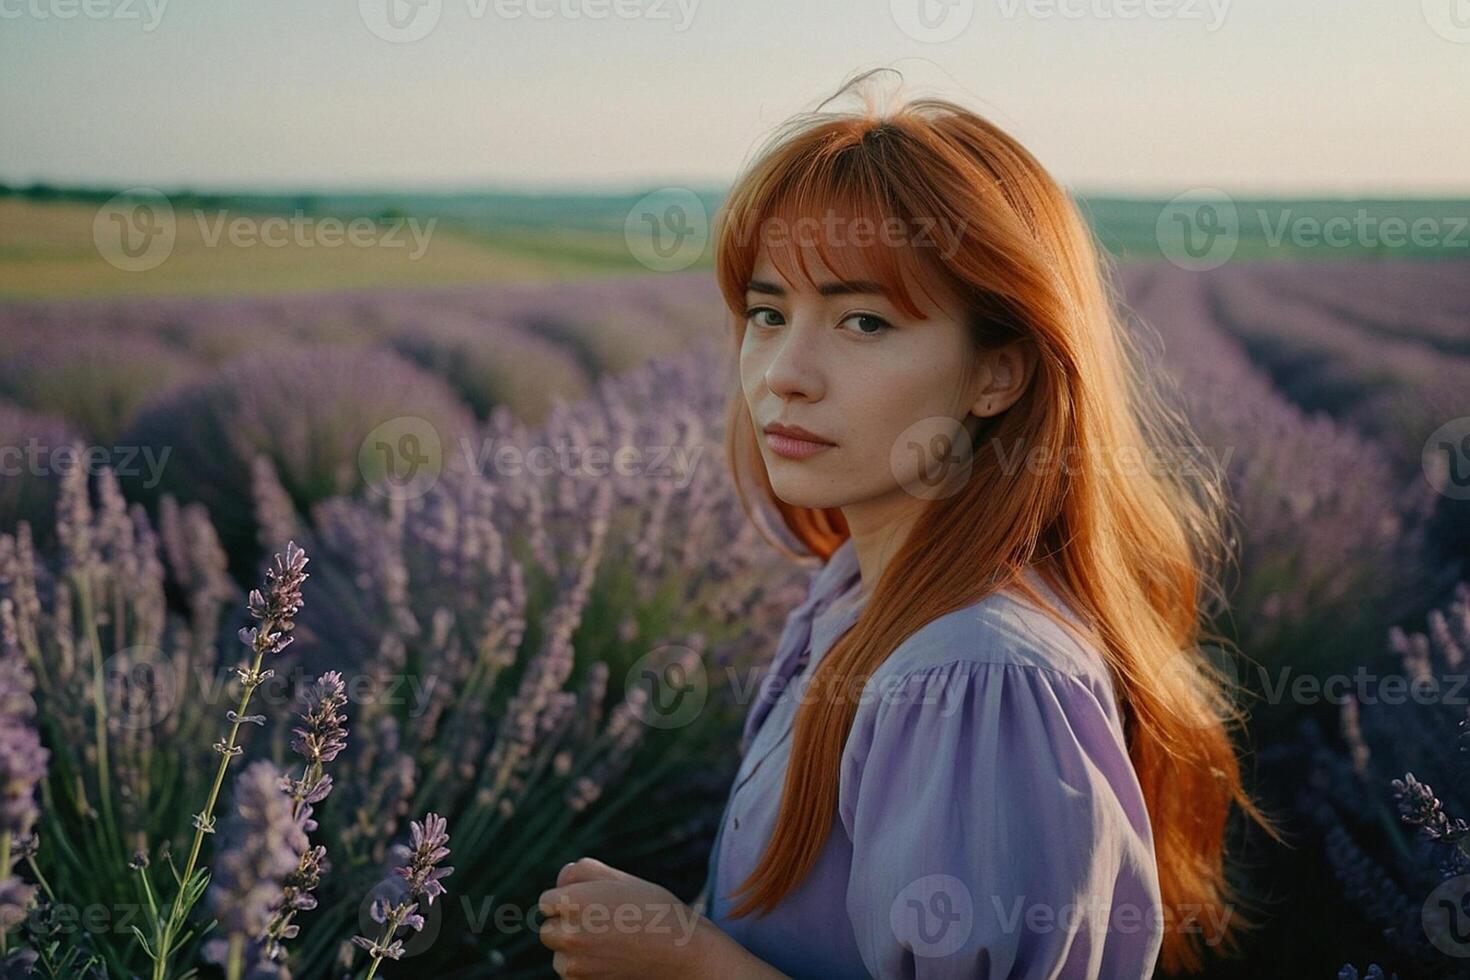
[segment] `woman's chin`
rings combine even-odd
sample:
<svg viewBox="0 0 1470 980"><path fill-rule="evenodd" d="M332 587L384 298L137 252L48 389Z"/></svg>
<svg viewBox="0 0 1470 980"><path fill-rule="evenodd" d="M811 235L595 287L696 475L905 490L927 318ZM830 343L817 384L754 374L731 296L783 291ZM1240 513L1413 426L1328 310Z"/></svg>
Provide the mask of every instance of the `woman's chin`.
<svg viewBox="0 0 1470 980"><path fill-rule="evenodd" d="M777 497L787 504L792 506L813 509L839 508L847 502L846 495L836 493L829 487L818 487L813 485L812 481L796 480L778 480L772 473L772 485Z"/></svg>

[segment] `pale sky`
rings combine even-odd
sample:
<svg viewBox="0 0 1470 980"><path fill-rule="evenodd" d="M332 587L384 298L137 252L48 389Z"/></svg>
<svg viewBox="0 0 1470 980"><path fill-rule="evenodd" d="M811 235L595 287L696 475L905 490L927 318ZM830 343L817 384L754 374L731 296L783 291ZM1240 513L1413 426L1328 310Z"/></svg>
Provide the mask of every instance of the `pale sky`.
<svg viewBox="0 0 1470 980"><path fill-rule="evenodd" d="M970 104L1019 136L1064 183L1081 192L1168 195L1204 185L1234 193L1470 195L1470 0L303 0L0 0L0 181L196 189L427 188L627 189L725 184L770 129L791 113L814 106L852 72L881 65L900 68L912 94L940 94Z"/></svg>

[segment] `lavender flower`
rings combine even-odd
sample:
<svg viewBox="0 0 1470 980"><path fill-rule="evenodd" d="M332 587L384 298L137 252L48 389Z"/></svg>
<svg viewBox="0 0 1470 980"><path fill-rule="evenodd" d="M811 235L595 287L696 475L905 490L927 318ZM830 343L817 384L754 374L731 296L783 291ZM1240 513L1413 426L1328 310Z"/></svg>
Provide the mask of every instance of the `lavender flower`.
<svg viewBox="0 0 1470 980"><path fill-rule="evenodd" d="M410 822L412 856L408 865L394 869L408 884L411 894L422 896L426 905L432 905L434 898L446 891L439 881L453 872L453 867L436 867L450 852L445 845L448 840L445 818L430 812L423 823Z"/></svg>
<svg viewBox="0 0 1470 980"><path fill-rule="evenodd" d="M215 832L213 812L229 763L244 750L235 743L242 723L264 725L265 716L245 714L255 689L274 672L260 667L266 654L278 654L291 643L294 618L303 605L301 587L308 575L304 570L308 559L295 542L288 542L284 555L276 554L266 575L266 590L251 590L246 608L261 625L240 630L240 638L253 652L253 662L235 667L243 688L238 707L227 712L231 727L226 737L213 744L221 757L205 808L194 816L195 833L185 870L179 878L183 885L160 924L153 944L156 973L165 974L176 933L196 896L194 877L204 836ZM300 846L291 850L289 866L280 873L282 878L297 864L300 854L308 849L304 826L310 818L309 808L302 813L284 791L290 788L291 781L277 772L276 779L288 820L300 826ZM234 930L230 941L259 940L281 898L277 895L263 911L259 930ZM231 949L232 970L238 953Z"/></svg>
<svg viewBox="0 0 1470 980"><path fill-rule="evenodd" d="M323 763L332 761L346 745L345 715L337 714L347 699L340 673L330 670L305 691L305 706L301 714L303 727L296 728L292 747L305 761L303 776L285 783L291 798L293 815L301 820L304 831L309 833L318 827L311 817L314 804L321 802L330 792L333 780L322 771ZM313 845L301 851L295 868L285 881L281 899L274 909L261 944L260 960L277 964L285 959L284 940L295 938L300 929L292 920L297 912L315 909L318 901L312 893L330 868L324 845Z"/></svg>
<svg viewBox="0 0 1470 980"><path fill-rule="evenodd" d="M1129 302L1148 323L1157 325L1163 365L1179 385L1174 397L1201 440L1205 465L1222 470L1239 517L1239 579L1230 597L1230 619L1239 631L1233 638L1258 661L1268 665L1289 662L1302 667L1378 641L1382 622L1394 620L1425 588L1426 546L1422 521L1433 493L1423 479L1406 489L1385 446L1322 413L1311 414L1285 397L1256 357L1260 352L1237 325L1255 317L1289 341L1298 320L1254 309L1269 298L1246 282L1260 264L1250 263L1251 270L1230 268L1207 278L1162 264L1134 267L1128 287Z"/></svg>
<svg viewBox="0 0 1470 980"><path fill-rule="evenodd" d="M1307 274L1296 264L1248 263L1221 270L1211 277L1219 296L1220 318L1293 400L1309 410L1326 410L1374 437L1401 462L1418 469L1424 439L1443 422L1462 414L1470 379L1470 344L1465 343L1463 318L1452 313L1460 288L1449 282L1406 288L1409 275L1400 263L1392 275L1376 274L1368 287L1364 277L1372 271L1359 265L1337 271L1329 262Z"/></svg>
<svg viewBox="0 0 1470 980"><path fill-rule="evenodd" d="M345 715L338 714L338 710L346 704L347 698L341 673L335 670L322 674L305 693L306 704L301 716L304 726L293 729L295 736L291 748L304 758L310 766L319 767L324 763L333 761L346 746Z"/></svg>
<svg viewBox="0 0 1470 980"><path fill-rule="evenodd" d="M50 337L0 361L0 396L37 411L64 416L90 439L102 443L112 443L137 412L160 392L187 378L197 366L173 347L157 338L139 336L121 337L99 323L88 328Z"/></svg>
<svg viewBox="0 0 1470 980"><path fill-rule="evenodd" d="M1418 780L1411 772L1406 772L1402 780L1392 779L1391 785L1401 816L1405 823L1420 827L1424 836L1430 840L1446 843L1454 843L1470 835L1470 826L1461 818L1451 819L1444 811L1442 802L1437 798L1429 785Z"/></svg>
<svg viewBox="0 0 1470 980"><path fill-rule="evenodd" d="M201 834L213 832L212 812L224 771L230 760L244 751L236 742L239 727L246 723L264 726L265 715L249 715L245 712L254 690L275 672L271 669L261 670L262 659L269 654L279 654L292 642L293 618L302 606L301 585L308 576L303 570L308 559L293 541L288 543L285 555L276 554L267 573L265 592L255 589L250 592L246 608L262 625L239 630L239 638L253 652L253 663L238 665L235 669L243 688L239 707L226 711L226 719L233 723L227 737L214 743L215 750L223 756L213 790L204 810L195 815L194 825ZM201 838L197 835L185 876L193 869Z"/></svg>
<svg viewBox="0 0 1470 980"><path fill-rule="evenodd" d="M34 683L19 647L12 600L0 598L0 938L23 919L35 889L13 874L15 864L34 852L32 832L38 816L35 794L38 784L45 779L49 753L42 745L31 721L35 713L35 705L31 695Z"/></svg>
<svg viewBox="0 0 1470 980"><path fill-rule="evenodd" d="M562 343L515 324L456 311L433 315L421 314L391 332L387 342L395 352L447 381L479 418L485 418L496 405L512 405L525 420L539 422L557 400L577 400L586 396L591 386L589 374L572 349Z"/></svg>
<svg viewBox="0 0 1470 980"><path fill-rule="evenodd" d="M247 604L250 614L262 623L262 627L243 629L240 634L242 641L260 653L280 654L293 639L288 635L294 627L294 618L302 606L301 587L308 575L303 571L309 559L293 540L287 543L284 555L276 554L266 576L266 588L263 594L259 589L251 591Z"/></svg>
<svg viewBox="0 0 1470 980"><path fill-rule="evenodd" d="M399 959L404 951L402 941L393 937L397 931L405 926L416 931L422 930L425 921L417 911L419 903L408 899L421 898L425 906L431 906L435 897L446 892L439 880L452 873L453 867L436 867L448 855L446 820L432 811L422 823L411 821L407 864L393 869L406 883L406 897L394 904L381 897L375 898L370 908L370 914L374 921L385 926L382 935L376 940L361 936L352 936L352 943L368 951L372 959L366 980L373 977L382 958Z"/></svg>
<svg viewBox="0 0 1470 980"><path fill-rule="evenodd" d="M205 954L214 962L226 965L232 977L237 976L249 941L263 942L276 909L283 903L286 878L297 869L300 855L309 849L302 813L296 812L291 797L283 790L288 780L270 760L259 760L248 765L236 782L233 814L224 824L209 892L209 903L226 938L211 941Z"/></svg>

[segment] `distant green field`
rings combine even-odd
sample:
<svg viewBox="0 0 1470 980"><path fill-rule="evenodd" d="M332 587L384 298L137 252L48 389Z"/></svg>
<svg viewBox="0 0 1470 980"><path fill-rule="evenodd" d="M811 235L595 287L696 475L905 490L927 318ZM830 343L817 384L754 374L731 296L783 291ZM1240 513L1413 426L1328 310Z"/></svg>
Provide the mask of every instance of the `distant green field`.
<svg viewBox="0 0 1470 980"><path fill-rule="evenodd" d="M1086 197L1079 203L1103 245L1111 252L1130 259L1176 258L1185 227L1202 239L1212 224L1234 236L1232 258L1329 260L1335 258L1470 259L1470 199L1271 199L1231 198L1203 193L1176 203L1109 197Z"/></svg>
<svg viewBox="0 0 1470 980"><path fill-rule="evenodd" d="M0 188L0 297L269 293L348 288L387 288L490 281L573 279L661 271L640 257L634 239L668 214L639 214L647 205L643 194L411 193L201 195L169 192L162 206L134 215L130 199L119 206L113 189ZM1079 202L1104 248L1126 261L1165 258L1218 264L1227 260L1388 257L1409 259L1470 258L1470 200L1231 199L1205 194L1179 202L1089 195ZM723 193L715 188L682 192L685 209L703 211L691 224L697 245L684 268L708 267L713 259L705 239ZM136 233L140 250L166 211L170 229L167 250L151 265L118 250L119 235ZM352 221L359 237L349 241L342 230Z"/></svg>

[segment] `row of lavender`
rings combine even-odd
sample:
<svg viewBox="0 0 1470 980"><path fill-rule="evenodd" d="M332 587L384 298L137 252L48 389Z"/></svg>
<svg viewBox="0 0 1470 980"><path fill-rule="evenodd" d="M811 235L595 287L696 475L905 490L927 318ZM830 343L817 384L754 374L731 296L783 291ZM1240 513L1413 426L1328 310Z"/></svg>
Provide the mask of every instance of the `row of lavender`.
<svg viewBox="0 0 1470 980"><path fill-rule="evenodd" d="M1220 269L1208 279L1213 320L1235 337L1289 399L1310 411L1321 411L1378 441L1404 474L1417 474L1423 468L1442 471L1435 478L1452 489L1439 499L1434 529L1445 555L1462 556L1470 547L1470 431L1470 275L1470 267L1463 262L1385 263L1328 263L1305 274L1289 265L1249 264Z"/></svg>
<svg viewBox="0 0 1470 980"><path fill-rule="evenodd" d="M1232 487L1244 526L1242 591L1235 592L1235 616L1295 606L1286 622L1297 634L1265 645L1242 644L1247 656L1277 652L1239 676L1256 699L1253 729L1262 787L1299 844L1296 855L1263 845L1252 858L1289 869L1269 881L1290 897L1271 909L1280 936L1267 941L1279 965L1305 975L1333 952L1383 961L1397 977L1457 977L1467 973L1462 900L1470 888L1470 831L1459 817L1470 805L1470 773L1464 752L1470 692L1462 690L1470 641L1470 592L1455 580L1464 574L1464 502L1434 492L1419 469L1426 436L1452 419L1470 416L1470 278L1461 266L1340 263L1310 269L1291 265L1238 265L1197 277L1164 266L1129 269L1128 304L1167 331L1166 360L1180 377L1191 417L1207 444L1248 434L1232 464ZM1251 602L1250 580L1285 585L1279 601ZM1378 554L1363 564L1352 559L1365 546ZM1344 965L1341 980L1357 980L1358 970ZM1303 676L1315 682L1292 693ZM1376 963L1366 975L1386 975Z"/></svg>
<svg viewBox="0 0 1470 980"><path fill-rule="evenodd" d="M113 461L131 497L146 494L151 503L164 492L208 505L233 555L248 546L248 464L256 453L270 456L298 505L352 490L360 483L349 461L366 432L356 422L411 414L431 421L452 444L500 404L538 424L557 401L588 397L597 380L719 333L712 281L705 275L539 285L505 284L417 291L287 295L221 299L167 298L10 303L0 307L0 445L23 451L6 459L6 479L0 486L0 528L24 517L40 530L52 522L56 481L45 449L79 439ZM310 443L292 444L290 434L305 415L313 419Z"/></svg>
<svg viewBox="0 0 1470 980"><path fill-rule="evenodd" d="M1296 266L1265 263L1226 267L1209 277L1213 319L1234 336L1294 402L1310 410L1322 410L1379 440L1389 452L1412 468L1418 466L1425 439L1442 424L1470 409L1470 267L1458 262L1383 264L1355 262L1326 264L1305 274Z"/></svg>

